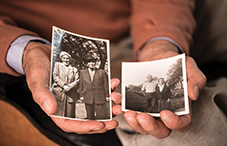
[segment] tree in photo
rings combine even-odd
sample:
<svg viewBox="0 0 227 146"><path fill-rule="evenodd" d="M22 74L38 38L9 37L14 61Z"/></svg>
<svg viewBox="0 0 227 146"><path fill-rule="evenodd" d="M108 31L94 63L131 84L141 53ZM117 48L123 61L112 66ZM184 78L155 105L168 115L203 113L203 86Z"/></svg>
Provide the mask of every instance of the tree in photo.
<svg viewBox="0 0 227 146"><path fill-rule="evenodd" d="M178 83L178 85L181 84L181 88L183 88L182 81L183 76L182 65L182 59L179 59L169 67L169 71L168 69L166 76L167 74L167 79L169 88L173 89L175 88Z"/></svg>
<svg viewBox="0 0 227 146"><path fill-rule="evenodd" d="M99 67L100 69L104 69L107 60L107 56L106 47L107 47L106 42L102 41L99 41L85 38L72 35L68 33L60 31L61 30L56 30L54 33L54 41L55 39L54 46L58 49L55 49L54 56L55 60L59 62L58 57L59 52L64 51L68 52L72 57L70 61L72 65L73 66L79 68L77 69L82 69L87 68L86 57L87 56L90 54L91 55L95 58L99 60Z"/></svg>

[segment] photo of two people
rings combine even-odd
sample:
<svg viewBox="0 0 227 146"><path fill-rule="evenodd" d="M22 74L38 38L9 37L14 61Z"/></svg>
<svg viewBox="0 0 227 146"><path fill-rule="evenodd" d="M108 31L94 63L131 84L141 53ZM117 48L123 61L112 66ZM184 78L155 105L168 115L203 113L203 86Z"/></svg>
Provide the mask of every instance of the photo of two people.
<svg viewBox="0 0 227 146"><path fill-rule="evenodd" d="M109 82L110 78L109 73L109 64L108 60L109 46L109 41L105 40L90 38L71 33L63 30L53 26L52 60L52 69L50 85L51 90L56 99L58 107L57 112L53 115L55 116L73 119L86 120L108 120L112 118L111 111L111 103L109 98L110 90Z"/></svg>
<svg viewBox="0 0 227 146"><path fill-rule="evenodd" d="M181 115L189 113L189 105L187 91L187 86L185 60L185 54L165 59L153 61L143 62L123 62L122 65L122 110L124 111L133 110L139 112L145 112L150 114L153 116L159 117L162 110L169 110L179 115Z"/></svg>

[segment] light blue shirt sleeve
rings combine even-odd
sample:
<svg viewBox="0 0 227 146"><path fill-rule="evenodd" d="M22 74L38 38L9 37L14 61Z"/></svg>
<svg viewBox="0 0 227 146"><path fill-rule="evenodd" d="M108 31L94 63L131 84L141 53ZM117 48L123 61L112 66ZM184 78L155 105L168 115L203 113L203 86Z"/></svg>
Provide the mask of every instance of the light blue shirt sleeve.
<svg viewBox="0 0 227 146"><path fill-rule="evenodd" d="M169 37L159 36L160 37L156 37L149 39L146 43L146 44L157 40L164 40L168 41L172 43L176 46L177 46L178 49L180 54L184 53L184 51L180 45L170 38ZM140 51L138 51L137 56L137 60L139 60Z"/></svg>
<svg viewBox="0 0 227 146"><path fill-rule="evenodd" d="M34 36L26 35L24 35L19 37L10 45L6 58L6 60L9 66L15 70L17 72L21 74L24 74L24 71L22 65L23 54L24 50L29 42L32 41L40 41L42 43L49 45L51 45L52 44L48 41L42 38Z"/></svg>
<svg viewBox="0 0 227 146"><path fill-rule="evenodd" d="M148 40L146 43L148 43L158 40L165 40L171 42L173 44L178 47L179 53L182 53L180 54L184 53L184 51L180 45L170 38L169 37L159 36L160 37L155 37Z"/></svg>

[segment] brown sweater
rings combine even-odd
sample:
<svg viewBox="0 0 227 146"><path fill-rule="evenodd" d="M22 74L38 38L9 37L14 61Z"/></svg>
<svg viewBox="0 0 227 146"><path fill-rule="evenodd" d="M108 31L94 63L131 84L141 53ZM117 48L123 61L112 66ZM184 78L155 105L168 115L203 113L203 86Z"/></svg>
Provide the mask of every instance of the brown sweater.
<svg viewBox="0 0 227 146"><path fill-rule="evenodd" d="M192 41L192 34L196 25L192 13L194 6L194 0L9 0L0 2L0 72L17 76L19 74L9 67L6 61L6 56L9 46L16 38L22 35L34 35L42 37L51 41L51 29L53 25L82 35L109 39L113 42L116 42L126 36L130 33L134 41L134 55L138 51L147 40L153 37L160 36L165 36L171 38L181 46L188 55L189 51L189 46Z"/></svg>

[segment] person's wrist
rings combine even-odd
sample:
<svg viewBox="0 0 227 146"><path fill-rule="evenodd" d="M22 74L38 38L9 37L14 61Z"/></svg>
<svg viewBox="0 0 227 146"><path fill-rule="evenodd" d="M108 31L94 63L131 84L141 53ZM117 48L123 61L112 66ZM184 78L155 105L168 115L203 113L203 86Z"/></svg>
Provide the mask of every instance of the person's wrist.
<svg viewBox="0 0 227 146"><path fill-rule="evenodd" d="M179 49L175 45L168 41L164 40L158 40L148 43L141 48L139 57L139 61L144 61L160 59L165 57L172 56L179 54ZM159 54L162 54L161 58L160 58Z"/></svg>
<svg viewBox="0 0 227 146"><path fill-rule="evenodd" d="M22 61L22 66L24 70L24 71L26 75L26 67L29 62L34 61L35 56L36 58L36 53L39 53L37 52L35 53L35 52L31 50L35 50L39 51L39 49L42 50L45 48L48 48L46 47L50 48L49 46L38 41L30 41L27 45L25 49L24 49ZM32 53L30 52L34 52L34 53Z"/></svg>
<svg viewBox="0 0 227 146"><path fill-rule="evenodd" d="M25 49L24 50L22 60L22 66L24 70L24 71L26 75L26 62L29 61L29 56L28 58L30 50L33 48L35 47L33 46L35 46L37 42L31 41L27 44L27 45Z"/></svg>

